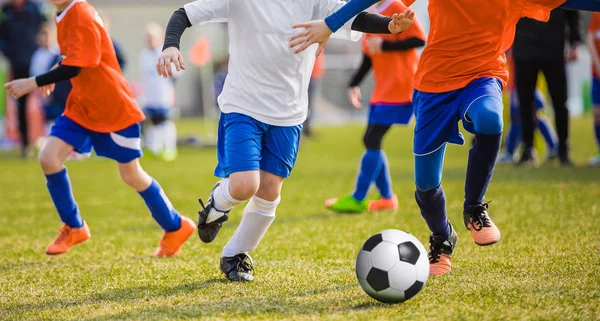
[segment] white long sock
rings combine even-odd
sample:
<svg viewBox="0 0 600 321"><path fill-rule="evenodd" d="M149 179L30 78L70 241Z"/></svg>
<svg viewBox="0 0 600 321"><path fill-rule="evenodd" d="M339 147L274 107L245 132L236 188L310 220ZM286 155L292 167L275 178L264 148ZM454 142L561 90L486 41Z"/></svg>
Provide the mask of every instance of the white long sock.
<svg viewBox="0 0 600 321"><path fill-rule="evenodd" d="M150 151L155 154L159 153L160 151L160 145L159 138L160 134L157 126L151 125L147 128L145 136L146 140L145 144Z"/></svg>
<svg viewBox="0 0 600 321"><path fill-rule="evenodd" d="M221 180L220 184L215 190L213 194L213 203L214 207L220 211L229 211L235 206L244 202L236 199L231 196L229 189L229 182L230 182L229 178L224 178L226 179Z"/></svg>
<svg viewBox="0 0 600 321"><path fill-rule="evenodd" d="M170 150L175 150L177 147L177 134L176 127L174 122L170 120L167 120L162 124L163 128L164 145L165 149Z"/></svg>
<svg viewBox="0 0 600 321"><path fill-rule="evenodd" d="M256 248L267 231L274 219L277 206L280 202L280 198L271 202L255 196L251 198L244 210L242 219L237 229L231 239L225 246L222 253L222 257L231 257L243 253L248 253Z"/></svg>

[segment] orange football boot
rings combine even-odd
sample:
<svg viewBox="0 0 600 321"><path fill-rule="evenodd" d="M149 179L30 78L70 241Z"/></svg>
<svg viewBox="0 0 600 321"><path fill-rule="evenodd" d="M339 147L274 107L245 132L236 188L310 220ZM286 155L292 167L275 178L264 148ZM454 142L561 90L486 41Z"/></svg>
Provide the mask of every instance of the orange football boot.
<svg viewBox="0 0 600 321"><path fill-rule="evenodd" d="M59 235L47 248L45 253L48 255L56 255L63 254L69 251L71 247L77 244L87 241L91 235L88 226L84 221L84 225L80 228L72 228L66 225L63 226L59 231Z"/></svg>
<svg viewBox="0 0 600 321"><path fill-rule="evenodd" d="M430 276L442 276L450 273L452 265L451 260L451 256L456 245L457 241L457 234L450 224L451 233L446 240L443 236L437 235L432 235L430 238L430 251L428 254L430 265Z"/></svg>
<svg viewBox="0 0 600 321"><path fill-rule="evenodd" d="M181 227L177 231L169 232L165 232L159 244L158 248L154 254L155 257L169 257L178 255L181 251L181 247L196 230L196 224L190 219L181 215Z"/></svg>
<svg viewBox="0 0 600 321"><path fill-rule="evenodd" d="M398 200L397 195L394 194L391 198L382 198L378 200L374 200L369 202L368 209L369 212L387 210L397 210L398 208Z"/></svg>
<svg viewBox="0 0 600 321"><path fill-rule="evenodd" d="M493 244L499 241L501 236L499 230L489 216L487 211L489 202L477 205L469 206L463 216L466 228L471 231L472 238L477 245L484 246Z"/></svg>

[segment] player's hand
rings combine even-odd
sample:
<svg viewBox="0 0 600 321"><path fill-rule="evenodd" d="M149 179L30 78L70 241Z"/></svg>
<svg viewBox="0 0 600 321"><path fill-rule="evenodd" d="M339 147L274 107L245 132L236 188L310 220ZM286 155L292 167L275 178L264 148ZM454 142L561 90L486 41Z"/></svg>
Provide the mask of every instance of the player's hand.
<svg viewBox="0 0 600 321"><path fill-rule="evenodd" d="M4 86L7 91L12 98L17 99L33 91L37 88L37 84L34 77L19 79L6 83Z"/></svg>
<svg viewBox="0 0 600 321"><path fill-rule="evenodd" d="M572 46L570 47L569 47L567 55L567 62L573 62L577 60L578 60L579 56L578 46Z"/></svg>
<svg viewBox="0 0 600 321"><path fill-rule="evenodd" d="M310 46L316 43L320 45L317 51L317 56L323 51L325 46L333 32L328 27L324 20L317 20L292 26L293 29L304 29L299 33L290 38L289 47L293 49L294 53L297 54L305 50Z"/></svg>
<svg viewBox="0 0 600 321"><path fill-rule="evenodd" d="M393 34L397 34L402 32L408 29L412 24L415 16L415 12L409 8L404 12L399 14L397 13L392 16L392 21L390 22L388 27L390 32Z"/></svg>
<svg viewBox="0 0 600 321"><path fill-rule="evenodd" d="M180 52L177 48L173 47L169 47L164 50L159 57L157 63L157 74L165 78L173 78L173 72L172 65L174 65L177 71L185 70L185 67L182 56Z"/></svg>
<svg viewBox="0 0 600 321"><path fill-rule="evenodd" d="M366 44L368 52L373 55L374 54L378 54L382 52L383 51L382 47L383 41L383 39L379 37L371 37L366 40Z"/></svg>
<svg viewBox="0 0 600 321"><path fill-rule="evenodd" d="M361 97L362 97L360 87L356 86L354 87L349 88L348 93L348 97L350 102L355 108L360 109L362 108Z"/></svg>
<svg viewBox="0 0 600 321"><path fill-rule="evenodd" d="M49 85L37 88L37 90L40 95L45 98L51 95L55 88L55 84L51 84Z"/></svg>

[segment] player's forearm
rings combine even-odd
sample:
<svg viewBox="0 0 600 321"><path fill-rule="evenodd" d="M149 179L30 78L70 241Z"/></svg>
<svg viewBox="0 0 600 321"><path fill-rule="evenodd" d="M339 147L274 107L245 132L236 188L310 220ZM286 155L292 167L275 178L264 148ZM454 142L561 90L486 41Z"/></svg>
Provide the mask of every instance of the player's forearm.
<svg viewBox="0 0 600 321"><path fill-rule="evenodd" d="M81 68L79 67L63 65L59 65L58 67L44 74L40 75L35 78L36 83L38 87L41 87L60 82L68 80L77 76L81 72Z"/></svg>
<svg viewBox="0 0 600 321"><path fill-rule="evenodd" d="M335 32L343 26L347 22L353 17L357 15L368 8L372 5L378 2L378 0L350 0L343 6L335 12L326 18L325 17L325 22L330 29Z"/></svg>
<svg viewBox="0 0 600 321"><path fill-rule="evenodd" d="M560 7L561 7L565 9L577 10L590 11L600 11L600 0L567 0L567 1L563 3Z"/></svg>
<svg viewBox="0 0 600 321"><path fill-rule="evenodd" d="M390 34L389 25L392 20L391 18L379 14L364 12L360 12L362 13L358 14L352 24L351 29L357 31L366 33L379 34Z"/></svg>
<svg viewBox="0 0 600 321"><path fill-rule="evenodd" d="M167 48L174 47L178 49L180 48L180 43L181 37L186 29L192 26L184 8L181 8L175 11L170 19L166 29L165 40L163 50Z"/></svg>
<svg viewBox="0 0 600 321"><path fill-rule="evenodd" d="M588 32L587 39L586 43L588 47L591 54L592 61L595 66L600 66L600 57L598 56L598 52L596 48L595 43L592 32Z"/></svg>
<svg viewBox="0 0 600 321"><path fill-rule="evenodd" d="M352 78L348 86L349 87L355 87L360 85L372 67L372 62L370 58L366 55L363 55L363 60L361 64L361 65Z"/></svg>
<svg viewBox="0 0 600 321"><path fill-rule="evenodd" d="M582 37L581 39L580 26L580 14L578 11L566 10L565 11L567 24L568 26L569 35L568 40L569 38L569 44L573 47L577 46L581 43Z"/></svg>
<svg viewBox="0 0 600 321"><path fill-rule="evenodd" d="M405 40L397 41L382 41L382 50L386 52L393 51L403 51L418 48L424 46L426 42L422 39L413 37Z"/></svg>

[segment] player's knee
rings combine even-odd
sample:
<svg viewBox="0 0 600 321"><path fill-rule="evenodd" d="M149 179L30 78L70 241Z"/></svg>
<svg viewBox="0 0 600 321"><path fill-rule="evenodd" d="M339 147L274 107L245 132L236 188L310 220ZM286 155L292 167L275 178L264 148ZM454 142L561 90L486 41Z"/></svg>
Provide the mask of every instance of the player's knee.
<svg viewBox="0 0 600 321"><path fill-rule="evenodd" d="M38 161L42 169L45 174L50 174L59 172L63 167L63 162L57 154L47 149L42 149L38 156Z"/></svg>
<svg viewBox="0 0 600 321"><path fill-rule="evenodd" d="M477 133L491 135L503 133L503 117L502 108L503 110L502 102L493 97L483 97L473 103L467 115L473 123Z"/></svg>
<svg viewBox="0 0 600 321"><path fill-rule="evenodd" d="M424 192L430 191L440 186L441 184L441 177L434 177L432 174L431 176L421 177L416 176L415 179L416 187L419 191Z"/></svg>
<svg viewBox="0 0 600 321"><path fill-rule="evenodd" d="M159 115L152 115L150 118L151 123L156 126L162 124L168 120L168 117L165 115L157 114Z"/></svg>
<svg viewBox="0 0 600 321"><path fill-rule="evenodd" d="M119 175L122 181L131 187L137 190L142 190L149 185L147 181L152 180L146 178L147 174L138 166L119 166Z"/></svg>
<svg viewBox="0 0 600 321"><path fill-rule="evenodd" d="M258 191L257 190L256 195L262 199L272 202L278 200L280 196L282 184L283 182L283 178L277 177L272 177L268 178L262 177Z"/></svg>
<svg viewBox="0 0 600 321"><path fill-rule="evenodd" d="M240 175L230 175L229 190L231 195L234 199L241 200L247 200L257 193L259 187L260 181L258 175L252 175L255 173L249 172L244 174L240 173L235 173Z"/></svg>
<svg viewBox="0 0 600 321"><path fill-rule="evenodd" d="M367 132L363 137L363 142L366 149L378 150L381 149L382 137L371 134L373 133Z"/></svg>

